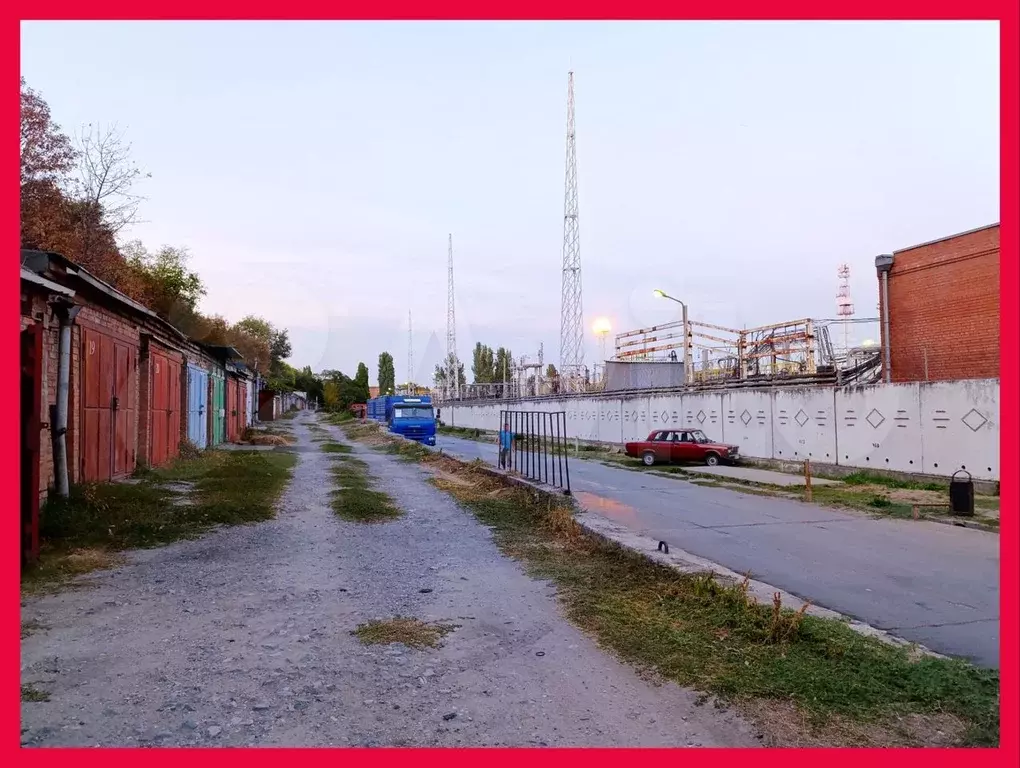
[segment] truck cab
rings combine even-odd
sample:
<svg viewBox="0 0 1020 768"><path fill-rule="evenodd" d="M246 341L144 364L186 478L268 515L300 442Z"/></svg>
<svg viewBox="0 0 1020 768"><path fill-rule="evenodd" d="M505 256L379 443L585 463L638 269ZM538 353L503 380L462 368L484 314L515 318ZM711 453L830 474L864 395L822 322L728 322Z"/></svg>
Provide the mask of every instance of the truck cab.
<svg viewBox="0 0 1020 768"><path fill-rule="evenodd" d="M432 446L436 445L436 417L430 397L409 397L405 396L393 402L388 416L387 423L391 433L399 434L409 439Z"/></svg>

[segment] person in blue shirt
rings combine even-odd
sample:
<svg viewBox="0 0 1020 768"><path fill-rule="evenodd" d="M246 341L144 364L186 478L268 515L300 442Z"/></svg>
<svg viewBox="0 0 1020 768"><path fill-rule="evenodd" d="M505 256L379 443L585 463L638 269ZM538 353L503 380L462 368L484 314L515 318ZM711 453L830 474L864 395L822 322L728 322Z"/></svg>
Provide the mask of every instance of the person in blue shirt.
<svg viewBox="0 0 1020 768"><path fill-rule="evenodd" d="M509 457L513 442L513 435L510 429L509 423L505 423L502 430L498 433L499 457L499 467L507 470L508 466Z"/></svg>

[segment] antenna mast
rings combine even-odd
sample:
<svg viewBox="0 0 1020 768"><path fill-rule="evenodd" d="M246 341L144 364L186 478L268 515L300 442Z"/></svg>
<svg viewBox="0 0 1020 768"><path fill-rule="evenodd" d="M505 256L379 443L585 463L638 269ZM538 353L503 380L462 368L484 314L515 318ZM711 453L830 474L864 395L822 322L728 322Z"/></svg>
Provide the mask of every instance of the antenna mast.
<svg viewBox="0 0 1020 768"><path fill-rule="evenodd" d="M459 382L456 349L456 331L453 254L452 241L452 235L450 233L448 243L448 301L447 334L446 388L448 399L459 397Z"/></svg>
<svg viewBox="0 0 1020 768"><path fill-rule="evenodd" d="M409 391L411 388L414 376L413 367L413 346L412 323L411 311L409 309L408 318L408 378L407 380ZM413 392L409 392L409 394L414 394Z"/></svg>
<svg viewBox="0 0 1020 768"><path fill-rule="evenodd" d="M837 314L842 320L844 340L844 350L849 354L849 320L855 313L850 293L849 281L850 273L849 265L844 263L839 266L837 272L839 280L839 285L837 295Z"/></svg>
<svg viewBox="0 0 1020 768"><path fill-rule="evenodd" d="M560 380L567 385L568 391L578 391L582 388L584 359L583 342L583 314L578 213L578 199L573 71L568 73L568 88L564 220L562 262L561 327L560 342Z"/></svg>

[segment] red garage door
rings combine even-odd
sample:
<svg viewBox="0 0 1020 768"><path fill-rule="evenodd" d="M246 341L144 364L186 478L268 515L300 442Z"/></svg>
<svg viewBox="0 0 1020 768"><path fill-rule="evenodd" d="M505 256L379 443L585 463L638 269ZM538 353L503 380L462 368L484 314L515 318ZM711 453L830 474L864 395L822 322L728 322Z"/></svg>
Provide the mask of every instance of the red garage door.
<svg viewBox="0 0 1020 768"><path fill-rule="evenodd" d="M135 469L136 451L135 445L137 352L136 348L111 336L89 328L83 328L82 335L83 380L81 417L82 425L80 466L82 479L87 482L102 482L130 474Z"/></svg>
<svg viewBox="0 0 1020 768"><path fill-rule="evenodd" d="M180 412L181 402L181 364L167 355L153 350L150 356L152 386L150 400L150 462L152 466L160 466L179 455L181 420Z"/></svg>

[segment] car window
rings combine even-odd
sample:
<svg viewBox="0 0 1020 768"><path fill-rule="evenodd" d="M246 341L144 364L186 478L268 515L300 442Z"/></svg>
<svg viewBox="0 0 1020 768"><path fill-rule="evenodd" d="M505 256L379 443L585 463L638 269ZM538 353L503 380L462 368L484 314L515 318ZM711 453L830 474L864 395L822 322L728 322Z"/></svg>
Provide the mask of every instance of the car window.
<svg viewBox="0 0 1020 768"><path fill-rule="evenodd" d="M687 432L678 432L677 435L677 440L680 442L689 442L689 436Z"/></svg>
<svg viewBox="0 0 1020 768"><path fill-rule="evenodd" d="M665 441L667 438L667 433L663 432L657 432L652 436L652 441Z"/></svg>

